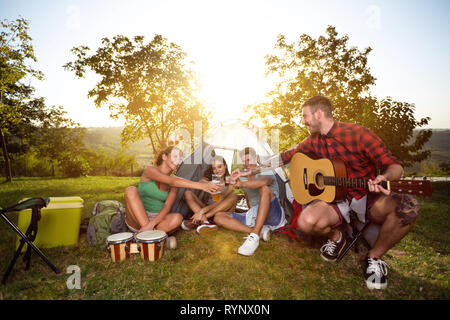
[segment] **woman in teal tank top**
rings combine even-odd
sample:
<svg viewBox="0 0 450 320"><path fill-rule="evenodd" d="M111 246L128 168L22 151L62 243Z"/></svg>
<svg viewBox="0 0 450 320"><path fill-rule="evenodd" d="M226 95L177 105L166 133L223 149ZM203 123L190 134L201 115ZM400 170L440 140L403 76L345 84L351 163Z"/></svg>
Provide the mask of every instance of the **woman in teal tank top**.
<svg viewBox="0 0 450 320"><path fill-rule="evenodd" d="M196 182L170 175L181 165L182 150L172 146L161 151L156 158L155 165L146 167L141 177L138 188L131 186L126 189L124 194L126 209L126 223L130 230L134 232L141 232L155 229L164 231L169 234L174 231L181 225L183 218L181 214L174 212L170 212L177 196L178 188L189 188L202 190L209 193L213 193L217 191L219 187L211 182Z"/></svg>

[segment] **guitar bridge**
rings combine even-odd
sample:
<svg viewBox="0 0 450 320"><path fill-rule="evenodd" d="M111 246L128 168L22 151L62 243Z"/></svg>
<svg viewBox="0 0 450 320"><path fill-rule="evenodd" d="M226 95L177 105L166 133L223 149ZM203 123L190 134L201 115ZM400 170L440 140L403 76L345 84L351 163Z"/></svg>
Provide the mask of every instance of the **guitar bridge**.
<svg viewBox="0 0 450 320"><path fill-rule="evenodd" d="M306 167L305 169L304 167L303 180L303 181L305 189L305 191L308 187L307 171Z"/></svg>

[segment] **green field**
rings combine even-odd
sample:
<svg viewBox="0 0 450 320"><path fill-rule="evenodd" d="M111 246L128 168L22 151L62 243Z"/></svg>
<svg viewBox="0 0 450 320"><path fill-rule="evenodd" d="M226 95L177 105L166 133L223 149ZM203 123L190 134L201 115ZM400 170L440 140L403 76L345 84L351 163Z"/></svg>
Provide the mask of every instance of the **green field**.
<svg viewBox="0 0 450 320"><path fill-rule="evenodd" d="M237 249L243 242L243 234L221 229L216 232L200 236L194 232L178 231L175 235L179 244L177 250L165 250L163 258L155 262L143 262L139 255L133 255L129 260L113 264L106 250L90 247L87 242L85 233L81 233L78 245L43 250L52 262L63 271L56 275L37 255L33 255L30 270L24 272L24 262L19 258L6 286L0 286L0 299L207 299L257 299L297 300L302 299L426 299L450 299L449 279L450 225L450 183L434 182L433 198L420 201L422 209L413 231L386 255L385 260L390 266L388 277L389 282L388 289L381 291L371 291L367 289L363 280L360 259L366 253L363 248L358 255L352 251L338 264L325 263L320 257L318 250L303 242L290 242L285 235L273 235L269 243L262 242L253 257L245 257L237 254ZM87 221L96 201L108 199L123 201L123 192L126 187L138 183L138 177L86 177L77 179L39 178L15 178L12 183L0 183L0 206L7 207L26 197L39 196L79 196L84 199L83 220ZM0 271L2 276L13 255L15 247L15 233L2 221L0 225ZM66 271L70 265L77 265L81 271L81 289L68 289L66 282L70 275ZM17 213L7 215L17 221Z"/></svg>

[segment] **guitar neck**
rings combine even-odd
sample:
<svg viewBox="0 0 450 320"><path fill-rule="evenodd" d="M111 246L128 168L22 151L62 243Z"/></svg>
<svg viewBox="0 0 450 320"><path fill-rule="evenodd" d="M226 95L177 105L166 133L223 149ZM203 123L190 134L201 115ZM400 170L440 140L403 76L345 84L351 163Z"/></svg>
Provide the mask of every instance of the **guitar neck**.
<svg viewBox="0 0 450 320"><path fill-rule="evenodd" d="M353 178L339 177L325 176L324 179L324 184L326 185L330 185L340 187L353 188L357 188L365 190L368 190L368 180L360 178ZM383 181L379 184L384 188L390 191L390 183L387 181Z"/></svg>
<svg viewBox="0 0 450 320"><path fill-rule="evenodd" d="M331 202L337 199L341 200L345 197L349 189L369 190L369 179L361 178L348 178L345 163L337 159L332 161L328 159L312 159L302 153L296 153L291 160L290 173L291 177L290 181L294 196L299 203L305 204L315 199L319 199L327 202ZM423 196L431 196L432 190L431 181L427 180L403 179L397 180L383 181L378 185L389 191L401 194L407 194Z"/></svg>

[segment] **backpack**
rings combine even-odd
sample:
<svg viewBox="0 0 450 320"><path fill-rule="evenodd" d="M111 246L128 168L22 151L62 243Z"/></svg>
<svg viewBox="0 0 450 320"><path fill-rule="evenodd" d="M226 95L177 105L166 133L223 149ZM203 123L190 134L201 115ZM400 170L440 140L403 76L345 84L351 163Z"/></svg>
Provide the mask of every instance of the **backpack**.
<svg viewBox="0 0 450 320"><path fill-rule="evenodd" d="M125 222L125 210L123 206L119 201L113 200L103 200L95 204L87 229L87 241L92 246L106 246L107 237L112 234L128 231Z"/></svg>
<svg viewBox="0 0 450 320"><path fill-rule="evenodd" d="M289 238L289 241L295 240L300 241L301 237L300 232L299 233L297 222L298 224L298 219L302 210L302 206L294 199L291 205L290 212L291 210L291 214L290 216L286 215L286 218L288 222L288 224L276 230L274 230L274 233L282 234L286 234ZM284 207L288 206L285 203Z"/></svg>
<svg viewBox="0 0 450 320"><path fill-rule="evenodd" d="M289 180L283 181L279 175L278 173L274 172L278 186L279 194L278 196L280 203L284 210L286 219L288 223L293 221L294 215L294 201L296 200L291 201L288 197L286 190L286 183L287 185Z"/></svg>

